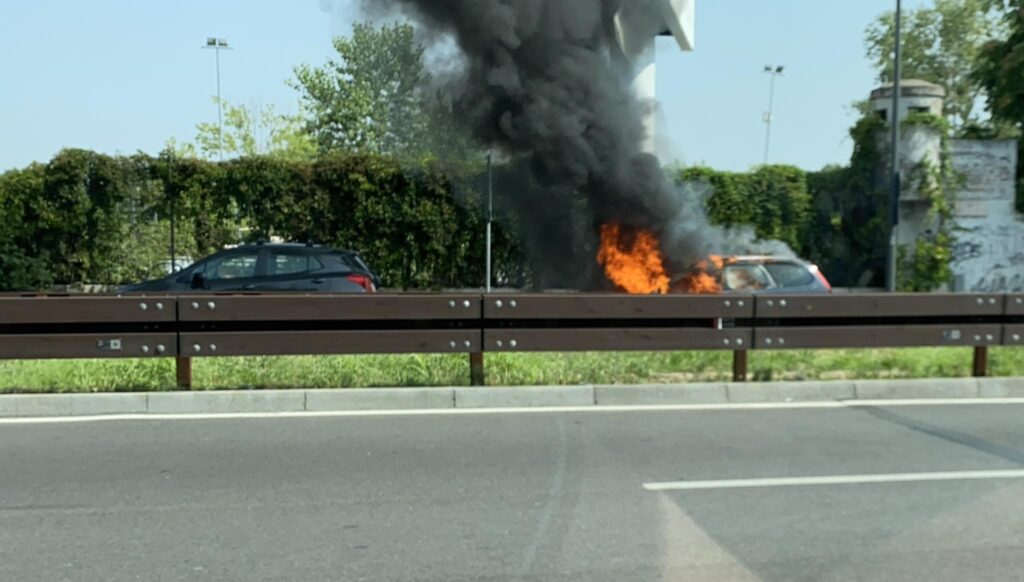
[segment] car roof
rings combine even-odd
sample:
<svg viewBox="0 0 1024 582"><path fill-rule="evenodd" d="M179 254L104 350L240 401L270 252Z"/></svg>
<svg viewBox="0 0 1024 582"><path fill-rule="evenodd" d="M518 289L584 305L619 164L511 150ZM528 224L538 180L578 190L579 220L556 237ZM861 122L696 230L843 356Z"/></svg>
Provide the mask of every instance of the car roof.
<svg viewBox="0 0 1024 582"><path fill-rule="evenodd" d="M748 255L746 256L735 256L725 258L725 264L754 263L779 263L783 262L790 263L801 263L802 261L796 258L766 255Z"/></svg>
<svg viewBox="0 0 1024 582"><path fill-rule="evenodd" d="M332 253L354 255L358 255L358 251L337 249L322 245L298 243L250 243L226 249L226 251L249 250L258 250L263 249L297 251L301 252Z"/></svg>

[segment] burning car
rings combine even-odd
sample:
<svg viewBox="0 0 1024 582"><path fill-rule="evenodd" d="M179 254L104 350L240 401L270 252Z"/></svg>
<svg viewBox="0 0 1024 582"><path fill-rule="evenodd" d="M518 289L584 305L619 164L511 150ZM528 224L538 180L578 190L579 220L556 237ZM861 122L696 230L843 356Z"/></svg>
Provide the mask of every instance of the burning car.
<svg viewBox="0 0 1024 582"><path fill-rule="evenodd" d="M762 255L721 257L713 255L693 265L673 277L668 273L657 238L650 231L609 224L601 228L601 246L597 259L603 267L607 278L618 290L632 294L658 294L679 293L702 294L737 293L831 293L832 287L816 265L796 258Z"/></svg>
<svg viewBox="0 0 1024 582"><path fill-rule="evenodd" d="M669 293L731 293L785 293L790 294L813 293L831 293L832 287L817 265L799 259L770 256L738 256L725 258L713 257L694 266L691 271L675 278L669 285Z"/></svg>

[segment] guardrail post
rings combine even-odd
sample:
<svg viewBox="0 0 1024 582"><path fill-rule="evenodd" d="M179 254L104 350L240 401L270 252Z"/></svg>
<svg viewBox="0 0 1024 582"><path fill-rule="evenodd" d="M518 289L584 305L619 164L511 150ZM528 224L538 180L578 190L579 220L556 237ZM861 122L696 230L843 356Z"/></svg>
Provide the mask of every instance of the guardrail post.
<svg viewBox="0 0 1024 582"><path fill-rule="evenodd" d="M182 390L191 390L193 381L192 372L192 359L188 357L180 357L176 357L176 369L177 387Z"/></svg>
<svg viewBox="0 0 1024 582"><path fill-rule="evenodd" d="M733 351L733 382L746 382L748 369L748 351L744 350Z"/></svg>
<svg viewBox="0 0 1024 582"><path fill-rule="evenodd" d="M974 347L973 366L973 376L977 378L988 377L988 355L989 351L987 346Z"/></svg>
<svg viewBox="0 0 1024 582"><path fill-rule="evenodd" d="M472 386L485 386L485 373L484 354L481 352L474 352L469 354L471 383Z"/></svg>

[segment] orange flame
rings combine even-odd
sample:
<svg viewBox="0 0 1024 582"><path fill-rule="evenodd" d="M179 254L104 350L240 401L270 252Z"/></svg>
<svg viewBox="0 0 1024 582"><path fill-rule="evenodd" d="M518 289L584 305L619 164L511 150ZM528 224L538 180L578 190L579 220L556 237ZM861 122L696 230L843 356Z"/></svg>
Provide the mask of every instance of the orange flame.
<svg viewBox="0 0 1024 582"><path fill-rule="evenodd" d="M673 285L672 291L678 293L701 294L722 294L722 287L717 276L721 271L725 262L721 256L711 255L707 259L696 264L689 273Z"/></svg>
<svg viewBox="0 0 1024 582"><path fill-rule="evenodd" d="M606 224L601 227L601 246L596 260L604 267L607 278L622 290L631 294L668 293L670 280L665 271L659 243L652 232L642 229L634 229L616 224Z"/></svg>

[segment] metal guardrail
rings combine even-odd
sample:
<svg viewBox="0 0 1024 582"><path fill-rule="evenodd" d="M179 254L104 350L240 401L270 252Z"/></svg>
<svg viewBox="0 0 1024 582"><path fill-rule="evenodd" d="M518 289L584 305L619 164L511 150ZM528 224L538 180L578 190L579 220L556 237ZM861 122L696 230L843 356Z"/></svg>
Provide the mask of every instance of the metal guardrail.
<svg viewBox="0 0 1024 582"><path fill-rule="evenodd" d="M726 350L734 352L734 380L746 380L748 350L765 350L937 346L974 348L974 374L986 375L989 346L1024 346L1024 294L904 294L713 296L638 296L591 294L519 294L203 295L168 296L0 296L0 359L125 358L177 357L178 385L191 387L191 358L258 355L469 353L473 384L484 382L484 354L521 352Z"/></svg>
<svg viewBox="0 0 1024 582"><path fill-rule="evenodd" d="M434 295L344 295L280 296L220 296L181 298L178 302L181 355L198 356L365 354L444 353L479 352L481 348L479 325L481 296Z"/></svg>
<svg viewBox="0 0 1024 582"><path fill-rule="evenodd" d="M26 297L0 297L0 359L114 358L131 357L169 357L178 355L176 298L168 296L129 299L112 297Z"/></svg>

